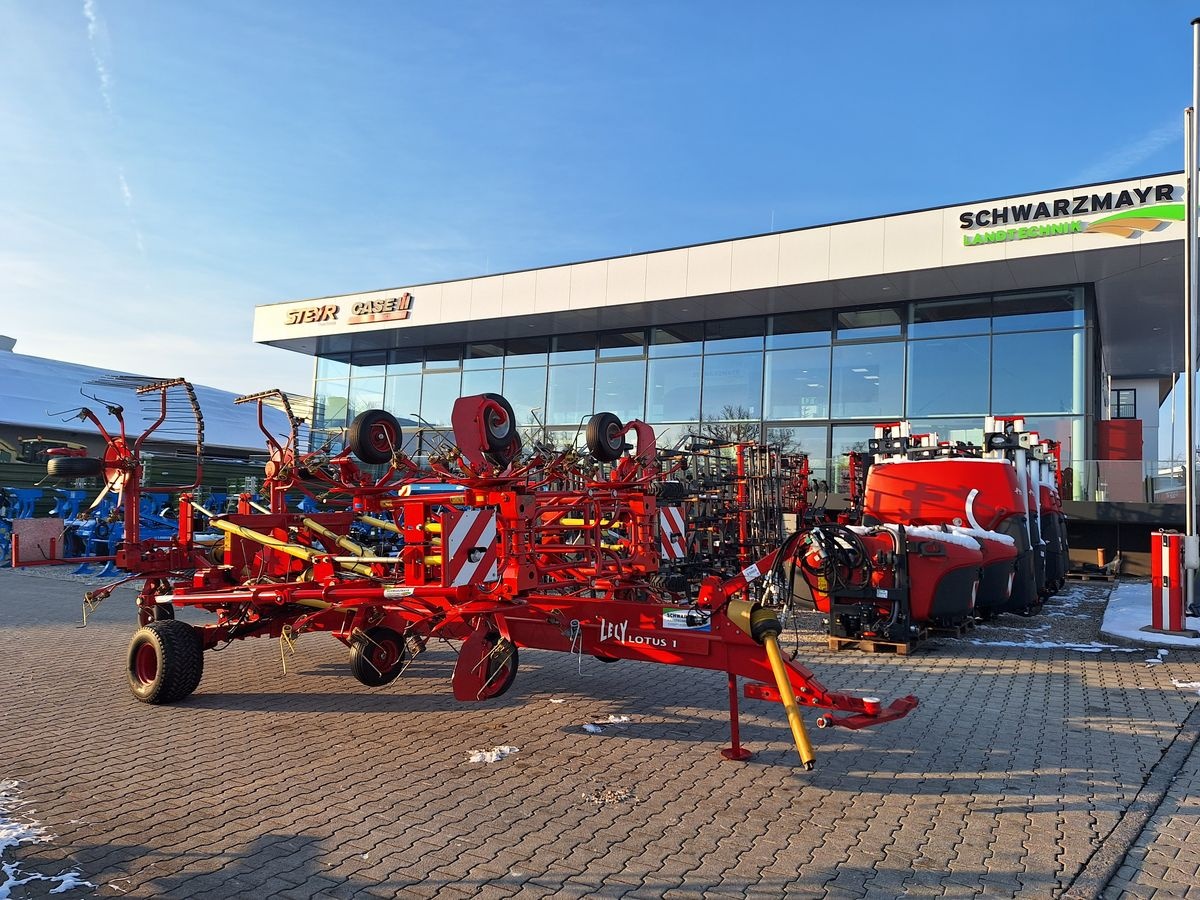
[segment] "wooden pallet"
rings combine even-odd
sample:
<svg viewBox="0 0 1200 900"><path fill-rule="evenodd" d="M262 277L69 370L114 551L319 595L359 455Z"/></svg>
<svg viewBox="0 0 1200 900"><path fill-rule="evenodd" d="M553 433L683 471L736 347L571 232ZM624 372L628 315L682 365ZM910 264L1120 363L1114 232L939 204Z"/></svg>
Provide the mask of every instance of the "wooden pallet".
<svg viewBox="0 0 1200 900"><path fill-rule="evenodd" d="M935 636L962 637L975 629L975 623L974 619L968 619L956 625L931 625L928 629L928 633Z"/></svg>
<svg viewBox="0 0 1200 900"><path fill-rule="evenodd" d="M1113 582L1118 577L1114 574L1102 572L1074 571L1069 571L1066 575L1067 580L1074 581L1092 581Z"/></svg>
<svg viewBox="0 0 1200 900"><path fill-rule="evenodd" d="M855 649L870 653L892 653L902 656L907 656L916 645L919 639L925 636L924 631L918 638L907 642L891 642L869 639L855 639L831 636L827 637L829 650L836 651Z"/></svg>

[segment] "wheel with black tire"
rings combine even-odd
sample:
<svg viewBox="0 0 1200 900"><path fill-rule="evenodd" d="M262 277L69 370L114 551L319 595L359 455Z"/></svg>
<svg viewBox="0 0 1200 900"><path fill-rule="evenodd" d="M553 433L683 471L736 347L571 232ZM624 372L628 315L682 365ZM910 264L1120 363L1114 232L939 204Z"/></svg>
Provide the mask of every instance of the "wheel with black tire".
<svg viewBox="0 0 1200 900"><path fill-rule="evenodd" d="M139 629L132 638L127 655L127 673L131 691L139 701L154 704L172 703L186 698L199 686L203 672L203 648L199 633L190 625L180 620L170 619L153 622Z"/></svg>
<svg viewBox="0 0 1200 900"><path fill-rule="evenodd" d="M367 410L355 417L350 426L347 437L347 443L352 453L361 461L368 464L381 464L389 462L400 448L403 436L401 427L397 419L389 412L379 409Z"/></svg>
<svg viewBox="0 0 1200 900"><path fill-rule="evenodd" d="M408 657L408 653L402 636L392 629L384 627L374 627L367 630L353 639L350 646L350 663L351 673L361 683L369 687L385 686L395 680L403 669Z"/></svg>
<svg viewBox="0 0 1200 900"><path fill-rule="evenodd" d="M481 396L500 407L500 409L490 409L485 413L484 428L484 450L491 453L503 452L518 438L514 411L509 402L501 395L493 393L486 393Z"/></svg>
<svg viewBox="0 0 1200 900"><path fill-rule="evenodd" d="M514 682L518 670L519 658L517 646L512 642L496 634L494 638L494 642L485 659L487 677L484 685L477 699L484 700L496 698L507 692Z"/></svg>
<svg viewBox="0 0 1200 900"><path fill-rule="evenodd" d="M585 434L585 442L590 453L600 462L612 462L619 459L624 450L624 442L623 437L624 425L616 415L610 412L600 412L592 416L588 421Z"/></svg>
<svg viewBox="0 0 1200 900"><path fill-rule="evenodd" d="M47 475L51 477L69 479L100 476L103 471L105 462L97 458L57 456L47 458Z"/></svg>

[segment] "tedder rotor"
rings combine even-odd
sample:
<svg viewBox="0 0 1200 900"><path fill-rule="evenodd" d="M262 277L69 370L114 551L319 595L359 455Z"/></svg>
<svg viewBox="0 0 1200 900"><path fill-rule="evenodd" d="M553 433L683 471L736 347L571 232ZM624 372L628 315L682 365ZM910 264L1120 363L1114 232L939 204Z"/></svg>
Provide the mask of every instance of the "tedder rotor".
<svg viewBox="0 0 1200 900"><path fill-rule="evenodd" d="M188 697L201 683L205 651L239 639L269 635L289 645L302 633L326 631L348 646L351 671L360 682L375 687L394 681L433 638L459 645L451 686L457 701L484 701L503 695L517 675L521 648L589 654L602 661L635 660L726 672L728 681L732 740L726 758L747 759L738 737L738 677L744 678L745 696L782 702L803 766L811 769L814 756L799 709L822 709L818 725L856 729L903 717L918 704L911 695L884 706L879 699L832 692L779 649L780 615L792 594L784 565L801 553L802 533L786 534L773 548L740 562L738 571L689 578L664 576L659 563L678 554L678 537L664 528L659 501L678 495L681 462L659 456L652 426L602 412L590 418L584 450L523 449L511 405L496 393L462 397L452 407L453 440L421 457L409 456L399 421L383 410L364 411L349 428L344 449L300 452L292 412L278 391L239 399L257 404L270 455L264 485L270 506L258 508L244 495L235 513L204 510L187 491L180 496L178 540L151 543L128 535L119 564L144 582L137 599L140 624L128 651L128 678L135 697L149 703L169 703ZM128 506L137 507L140 440L111 436L101 427ZM225 534L219 562L202 553L192 540L194 517ZM281 442L263 425L263 403L284 407L292 433ZM195 626L174 617L185 606L215 614L215 622ZM288 493L319 500L325 511L306 513L288 509ZM366 527L394 538L387 553L356 536ZM116 584L86 594L88 605L108 597ZM146 390L191 389L170 381Z"/></svg>

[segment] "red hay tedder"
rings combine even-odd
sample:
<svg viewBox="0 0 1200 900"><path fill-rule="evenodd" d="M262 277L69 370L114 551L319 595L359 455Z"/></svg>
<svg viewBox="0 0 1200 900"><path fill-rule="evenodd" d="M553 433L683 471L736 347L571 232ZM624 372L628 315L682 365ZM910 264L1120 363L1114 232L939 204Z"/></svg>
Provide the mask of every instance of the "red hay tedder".
<svg viewBox="0 0 1200 900"><path fill-rule="evenodd" d="M187 399L202 441L202 420L189 383L180 380L142 385L137 393L159 401L164 415L136 440L126 436L120 407L108 407L120 426L112 435L89 409L78 414L96 425L109 446L102 465L107 490L121 491L128 521L116 562L130 577L86 594L85 607L96 605L124 581L143 579L137 600L140 625L128 649L128 677L133 693L148 704L179 701L198 689L206 651L240 638L275 637L288 645L304 632L328 632L348 646L351 673L369 687L392 683L433 638L459 646L451 686L458 701L485 701L503 695L517 675L520 647L716 670L728 676L731 738L725 757L745 760L750 754L739 744L737 678L744 678L746 696L783 703L803 766L812 768L813 755L799 707L823 709L817 725L856 729L903 717L918 704L912 695L890 703L830 691L779 649L780 613L792 596L784 565L802 552L803 532L782 535L774 547L752 549L747 533L752 498L739 497L735 570L683 571L682 520L675 509L692 478L684 456L660 455L651 426L600 412L586 424L586 449L523 451L512 409L499 394L462 397L452 407L453 440L419 463L404 452L400 424L390 413L375 409L358 415L348 431L345 450L299 452L296 419L278 390L238 399L256 403L270 453L264 484L269 506L256 508L244 494L235 514L215 514L199 506L190 492L180 496L177 537L144 541L137 533L143 443L161 424L174 397ZM355 521L394 533L398 555L380 555L350 536ZM219 560L193 539L196 516L225 534ZM263 404L282 407L291 421L291 434L281 442L263 424ZM284 498L288 492L318 497L330 512L290 512ZM768 465L779 473L799 472L796 462L764 457L738 457L737 466ZM182 606L213 612L216 622L196 626L174 618Z"/></svg>

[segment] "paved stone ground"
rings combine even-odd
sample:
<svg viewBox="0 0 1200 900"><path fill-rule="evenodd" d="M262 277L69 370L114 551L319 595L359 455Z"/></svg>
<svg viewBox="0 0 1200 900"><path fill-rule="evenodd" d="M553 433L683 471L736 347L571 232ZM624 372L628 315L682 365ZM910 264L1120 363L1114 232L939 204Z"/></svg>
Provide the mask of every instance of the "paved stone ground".
<svg viewBox="0 0 1200 900"><path fill-rule="evenodd" d="M28 874L78 870L100 896L155 897L619 897L738 897L1051 896L1071 883L1115 825L1199 698L1170 682L1196 680L1200 655L1172 652L1164 664L1147 667L1146 654L1001 646L993 641L1055 640L1056 628L1096 623L1108 585L1071 585L1062 601L1031 621L1007 618L962 640L933 640L910 658L825 651L815 631L802 639L801 657L829 687L892 697L915 692L923 704L905 720L860 732L813 729L819 766L811 773L799 769L780 707L751 701L743 704L743 739L758 755L746 765L724 761L715 751L728 740L722 675L634 663L607 664L547 652L523 651L521 673L509 694L488 705L457 705L449 693L450 650L430 651L393 686L367 690L348 674L345 649L323 634L306 636L286 677L275 641L242 641L206 658L205 680L190 701L166 708L138 704L124 686L124 651L132 629L132 596L120 592L78 629L81 585L45 574L0 570L0 780L17 779L26 815L42 822L56 838L5 853ZM1182 891L1193 879L1195 857L1174 852L1175 868L1160 861L1195 818L1196 753L1109 890L1140 895L1162 881ZM493 764L467 762L470 750L516 745L520 752ZM628 715L631 721L590 735L582 725ZM13 895L44 896L53 885L31 881Z"/></svg>

